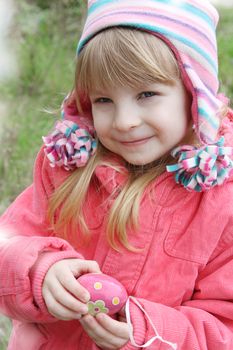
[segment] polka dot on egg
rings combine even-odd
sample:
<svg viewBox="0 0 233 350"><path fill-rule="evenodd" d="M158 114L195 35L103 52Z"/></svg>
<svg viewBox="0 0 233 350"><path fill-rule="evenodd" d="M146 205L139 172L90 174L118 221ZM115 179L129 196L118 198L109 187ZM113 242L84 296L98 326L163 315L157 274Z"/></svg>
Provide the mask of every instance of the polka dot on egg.
<svg viewBox="0 0 233 350"><path fill-rule="evenodd" d="M120 301L119 297L114 297L112 300L112 304L115 305L119 305Z"/></svg>
<svg viewBox="0 0 233 350"><path fill-rule="evenodd" d="M102 283L100 282L96 282L94 285L94 289L98 290L102 289Z"/></svg>

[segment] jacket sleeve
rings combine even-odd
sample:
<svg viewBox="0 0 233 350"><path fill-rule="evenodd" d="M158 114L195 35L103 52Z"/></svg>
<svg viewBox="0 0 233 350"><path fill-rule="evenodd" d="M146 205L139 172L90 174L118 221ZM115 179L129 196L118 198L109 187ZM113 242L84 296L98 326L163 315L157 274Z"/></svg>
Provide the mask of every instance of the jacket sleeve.
<svg viewBox="0 0 233 350"><path fill-rule="evenodd" d="M50 229L46 217L48 199L55 187L54 178L54 170L50 167L42 149L39 154L36 161L34 171L34 180L33 185L27 188L14 202L0 218L0 311L11 318L31 322L50 322L57 321L48 312L44 304L41 294L41 287L44 277L50 266L61 259L70 258L82 258L67 241L56 237ZM38 258L42 252L50 252L39 266L35 274L36 278L32 278L30 273ZM60 178L61 182L64 175L61 170Z"/></svg>
<svg viewBox="0 0 233 350"><path fill-rule="evenodd" d="M232 226L233 222L230 221L227 230L224 234L206 266L199 275L197 279L192 299L179 306L174 308L161 304L154 303L143 299L136 299L136 303L132 301L129 302L131 320L133 327L133 335L136 342L141 345L147 342L157 333L160 337L147 347L147 349L173 349L166 344L166 341L177 345L177 349L182 350L228 350L233 349L233 285L232 281L233 261L233 237ZM127 350L136 349L129 341L122 349ZM162 338L165 342L161 341Z"/></svg>

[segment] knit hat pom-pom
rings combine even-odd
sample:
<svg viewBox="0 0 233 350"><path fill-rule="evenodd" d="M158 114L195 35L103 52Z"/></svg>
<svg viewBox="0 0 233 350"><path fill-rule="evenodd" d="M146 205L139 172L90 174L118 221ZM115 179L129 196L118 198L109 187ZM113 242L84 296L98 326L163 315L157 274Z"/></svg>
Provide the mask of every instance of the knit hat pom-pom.
<svg viewBox="0 0 233 350"><path fill-rule="evenodd" d="M75 123L71 121L66 120L64 121L58 121L53 132L49 136L43 137L43 141L45 145L45 153L50 162L51 167L63 167L67 170L73 170L76 168L85 166L91 156L95 153L96 149L96 141L87 130L81 128Z"/></svg>
<svg viewBox="0 0 233 350"><path fill-rule="evenodd" d="M231 158L233 154L232 147L224 147L224 138L222 137L216 144L210 145L205 145L200 148L193 146L182 146L178 147L172 152L172 156L179 159L178 160L177 164L167 166L167 172L175 172L175 176L176 182L182 184L186 189L200 192L207 190L216 185L220 185L228 178L233 167L233 162Z"/></svg>

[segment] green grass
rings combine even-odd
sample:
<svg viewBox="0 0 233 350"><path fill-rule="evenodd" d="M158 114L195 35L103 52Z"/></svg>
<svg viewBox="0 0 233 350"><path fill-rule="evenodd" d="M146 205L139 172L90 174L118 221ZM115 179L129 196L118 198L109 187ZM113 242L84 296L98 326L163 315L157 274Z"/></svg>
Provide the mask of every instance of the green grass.
<svg viewBox="0 0 233 350"><path fill-rule="evenodd" d="M18 15L15 19L16 32L13 41L18 59L20 72L17 78L0 87L0 96L4 96L7 112L1 124L0 136L1 140L0 157L0 214L13 200L32 180L32 171L34 159L42 143L41 136L47 134L54 123L55 117L45 112L44 109L58 110L63 99L73 86L76 47L82 22L82 15L84 8L76 5L81 2L74 0L75 6L66 7L62 4L69 1L62 1L51 2L50 7L46 6L43 10L37 6L28 4L23 0L18 0ZM6 350L12 323L6 318L0 315L0 350Z"/></svg>
<svg viewBox="0 0 233 350"><path fill-rule="evenodd" d="M1 195L0 212L32 181L32 165L36 154L42 142L41 136L47 134L54 122L54 118L42 110L46 109L58 109L63 98L73 85L74 64L76 47L82 22L80 18L83 9L73 8L56 7L43 9L27 4L20 0L20 14L17 20L20 31L16 40L21 42L17 47L17 53L19 58L20 76L16 80L9 82L6 87L0 89L1 96L5 96L8 107L8 114L4 129L3 140L4 148L0 148L0 191ZM232 98L233 94L232 70L233 58L233 44L232 40L233 32L232 20L233 16L233 9L222 9L221 14L221 20L218 32L220 72L221 90Z"/></svg>
<svg viewBox="0 0 233 350"><path fill-rule="evenodd" d="M221 9L220 14L221 15L218 30L218 38L219 60L219 72L221 85L221 90L226 93L231 100L231 103L233 100L233 81L232 77L233 57L233 39L232 41L233 33L233 21L232 23L233 15L233 8L228 9L224 8L226 9Z"/></svg>
<svg viewBox="0 0 233 350"><path fill-rule="evenodd" d="M79 30L82 24L81 16L83 12L83 7L77 7L77 0L75 7L64 7L61 1L52 2L48 8L48 2L41 0L43 10L37 6L28 4L22 0L18 0L19 14L16 20L17 34L14 41L18 57L20 72L19 76L0 89L0 96L4 96L7 106L7 114L3 124L4 131L1 137L0 160L0 191L1 195L0 206L0 212L32 181L32 167L35 156L42 142L41 136L47 134L54 122L54 117L43 111L45 109L58 109L63 98L73 85L74 66L76 45L79 37ZM232 67L233 63L233 27L232 23L233 9L221 10L221 20L218 32L221 90L233 99ZM8 320L0 317L0 350L5 350L10 329L10 324Z"/></svg>
<svg viewBox="0 0 233 350"><path fill-rule="evenodd" d="M7 349L7 345L10 333L11 325L11 324L10 320L4 317L0 317L0 350L5 350Z"/></svg>
<svg viewBox="0 0 233 350"><path fill-rule="evenodd" d="M20 72L19 76L0 89L0 93L7 105L7 114L3 123L4 131L0 142L5 146L0 148L0 191L1 195L0 212L31 182L33 161L39 148L42 143L41 136L47 134L54 123L55 118L44 111L46 109L58 110L63 99L73 86L76 47L79 35L79 30L82 21L81 16L83 9L77 7L73 9L62 6L42 10L38 7L20 1L19 10L19 15L16 19L19 29L16 38L20 43L16 48Z"/></svg>

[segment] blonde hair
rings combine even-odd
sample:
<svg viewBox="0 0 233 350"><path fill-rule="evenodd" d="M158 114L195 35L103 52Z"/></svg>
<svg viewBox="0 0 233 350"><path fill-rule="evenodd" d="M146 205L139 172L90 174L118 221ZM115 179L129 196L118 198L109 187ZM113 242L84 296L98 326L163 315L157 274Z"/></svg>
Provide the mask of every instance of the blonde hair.
<svg viewBox="0 0 233 350"><path fill-rule="evenodd" d="M159 38L151 34L139 30L115 27L102 32L95 36L86 46L81 53L77 62L76 77L76 90L88 94L92 89L107 88L110 86L131 86L129 87L141 86L145 81L148 83L160 82L171 83L180 78L180 72L177 61L168 46Z"/></svg>
<svg viewBox="0 0 233 350"><path fill-rule="evenodd" d="M104 31L95 36L84 48L79 57L77 62L75 88L76 101L80 111L84 110L80 96L88 98L89 92L93 89L119 85L133 87L142 85L145 81L149 83L160 82L172 84L180 78L180 73L177 61L168 46L160 39L151 34L134 29L120 28L113 28ZM90 185L94 178L94 173L97 166L101 165L110 166L120 173L123 169L109 156L109 152L102 145L98 143L97 151L84 168L77 169L55 192L51 198L49 208L49 218L56 233L70 240L76 236L78 229L80 240L87 236L90 231L84 218L83 205ZM143 193L157 176L164 172L166 166L171 160L171 156L166 154L163 158L159 159L155 164L147 169L129 166L129 177L118 195L114 194L114 200L109 213L106 230L109 243L117 251L120 244L130 250L136 250L130 243L127 236L127 228L138 229L138 212Z"/></svg>

